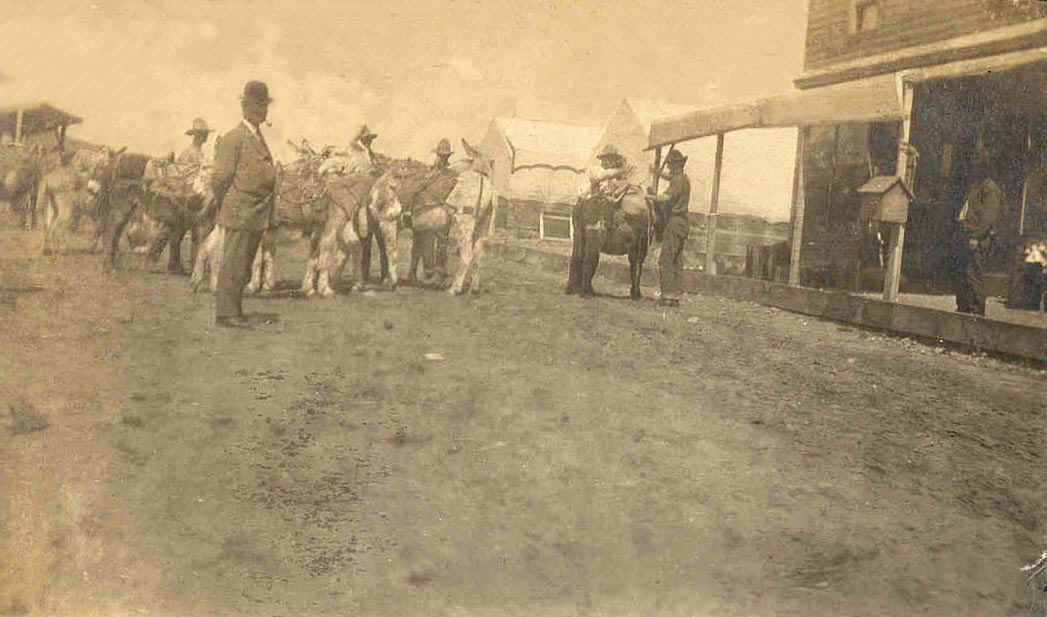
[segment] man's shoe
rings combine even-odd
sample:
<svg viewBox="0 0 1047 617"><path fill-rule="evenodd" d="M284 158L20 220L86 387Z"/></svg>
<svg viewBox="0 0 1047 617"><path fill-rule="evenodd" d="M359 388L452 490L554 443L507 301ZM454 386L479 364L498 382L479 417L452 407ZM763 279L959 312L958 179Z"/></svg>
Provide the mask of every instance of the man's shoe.
<svg viewBox="0 0 1047 617"><path fill-rule="evenodd" d="M660 298L658 302L658 306L663 307L679 307L679 299L664 298Z"/></svg>
<svg viewBox="0 0 1047 617"><path fill-rule="evenodd" d="M246 318L241 316L242 317L217 317L214 324L219 327L243 329L248 330L252 330L254 329Z"/></svg>

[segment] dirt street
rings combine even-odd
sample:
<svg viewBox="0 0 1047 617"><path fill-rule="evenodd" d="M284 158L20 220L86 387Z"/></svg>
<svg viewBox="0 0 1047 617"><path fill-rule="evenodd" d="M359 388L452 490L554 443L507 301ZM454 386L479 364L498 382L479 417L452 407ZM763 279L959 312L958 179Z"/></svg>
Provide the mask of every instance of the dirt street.
<svg viewBox="0 0 1047 617"><path fill-rule="evenodd" d="M1023 576L1017 569L1047 549L1047 457L1043 456L1047 379L1043 370L940 349L750 304L688 295L677 312L623 299L628 287L603 281L597 289L619 296L586 300L562 295L562 278L491 259L485 263L488 292L459 298L411 287L307 301L286 293L246 301L247 311L279 316L253 333L213 327L213 297L188 293L188 280L135 267L104 277L96 255L39 256L39 234L4 229L0 241L0 615L64 616L539 615L555 616L696 615L862 616L905 615L1022 615ZM280 279L294 287L304 264L301 243L279 248Z"/></svg>

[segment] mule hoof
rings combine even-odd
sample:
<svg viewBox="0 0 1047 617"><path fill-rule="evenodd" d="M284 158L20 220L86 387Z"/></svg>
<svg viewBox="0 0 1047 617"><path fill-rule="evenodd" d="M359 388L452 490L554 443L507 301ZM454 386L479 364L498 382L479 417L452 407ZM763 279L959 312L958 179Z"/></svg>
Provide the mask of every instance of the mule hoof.
<svg viewBox="0 0 1047 617"><path fill-rule="evenodd" d="M329 288L319 292L319 295L323 298L332 298L335 294L334 290Z"/></svg>
<svg viewBox="0 0 1047 617"><path fill-rule="evenodd" d="M475 295L482 293L482 289L478 286L471 286L470 288L470 292Z"/></svg>
<svg viewBox="0 0 1047 617"><path fill-rule="evenodd" d="M458 296L462 294L462 290L459 288L450 287L447 291L448 294L454 296Z"/></svg>

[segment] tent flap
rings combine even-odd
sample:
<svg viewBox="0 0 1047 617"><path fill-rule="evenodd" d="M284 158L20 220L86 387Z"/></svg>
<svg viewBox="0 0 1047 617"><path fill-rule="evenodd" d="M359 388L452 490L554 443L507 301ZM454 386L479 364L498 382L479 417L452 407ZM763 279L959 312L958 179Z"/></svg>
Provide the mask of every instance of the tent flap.
<svg viewBox="0 0 1047 617"><path fill-rule="evenodd" d="M746 128L766 128L885 121L903 118L898 83L893 73L873 78L807 90L797 91L747 103L709 108L657 121L651 125L648 149L660 146Z"/></svg>

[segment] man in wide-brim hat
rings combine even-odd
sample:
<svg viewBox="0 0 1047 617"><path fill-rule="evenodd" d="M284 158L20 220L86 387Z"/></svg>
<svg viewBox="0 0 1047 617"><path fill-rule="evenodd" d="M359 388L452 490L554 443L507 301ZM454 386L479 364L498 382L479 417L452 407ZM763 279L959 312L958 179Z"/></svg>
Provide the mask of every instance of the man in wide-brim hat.
<svg viewBox="0 0 1047 617"><path fill-rule="evenodd" d="M184 133L192 137L192 141L191 145L181 152L176 159L178 163L182 164L203 165L205 156L202 149L208 138L211 131L204 119L198 117L193 120L192 127Z"/></svg>
<svg viewBox="0 0 1047 617"><path fill-rule="evenodd" d="M690 226L688 214L689 210L690 182L683 169L688 158L675 149L670 151L666 159L666 164L669 169L669 185L665 193L658 195L647 195L648 200L661 210L665 222L659 264L659 271L661 294L659 305L670 307L678 306L682 289L683 253Z"/></svg>
<svg viewBox="0 0 1047 617"><path fill-rule="evenodd" d="M264 82L250 81L245 85L241 101L243 120L221 138L217 146L212 183L214 194L220 205L217 222L225 231L224 253L219 272L216 299L216 326L250 328L249 320L243 315L241 302L243 289L250 278L251 266L264 232L272 227L274 214L274 196L276 185L276 168L273 158L260 129L267 118L269 104L273 101Z"/></svg>

